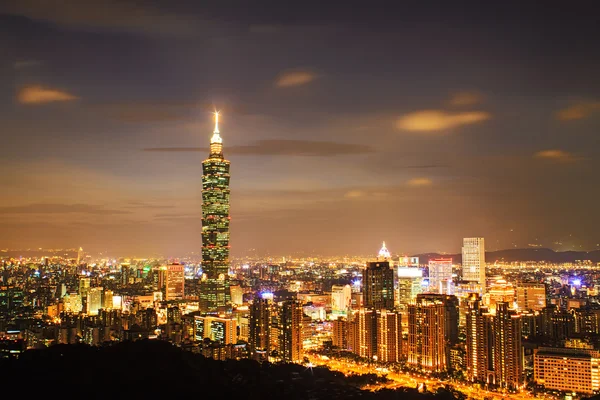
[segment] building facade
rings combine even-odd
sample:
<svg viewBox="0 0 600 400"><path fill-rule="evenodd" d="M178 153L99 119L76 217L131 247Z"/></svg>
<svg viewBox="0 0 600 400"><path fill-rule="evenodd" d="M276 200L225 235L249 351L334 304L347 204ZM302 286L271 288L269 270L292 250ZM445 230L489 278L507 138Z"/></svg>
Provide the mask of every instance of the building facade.
<svg viewBox="0 0 600 400"><path fill-rule="evenodd" d="M364 296L363 300L365 308L372 308L376 310L387 309L394 309L394 274L390 266L388 261L375 261L373 262L368 262L366 268L363 272L363 290Z"/></svg>
<svg viewBox="0 0 600 400"><path fill-rule="evenodd" d="M441 258L430 260L428 265L429 269L429 290L435 293L450 294L454 294L452 272L452 258Z"/></svg>
<svg viewBox="0 0 600 400"><path fill-rule="evenodd" d="M479 284L481 293L484 293L486 289L485 251L484 238L463 238L462 257L462 280L469 282L475 282Z"/></svg>
<svg viewBox="0 0 600 400"><path fill-rule="evenodd" d="M183 300L185 287L184 265L180 264L171 264L166 267L165 292L165 300L169 301L176 300Z"/></svg>
<svg viewBox="0 0 600 400"><path fill-rule="evenodd" d="M203 273L200 285L200 311L211 313L229 311L231 306L229 283L229 265L230 243L229 239L230 213L230 162L224 158L222 142L218 126L219 113L215 113L216 119L215 128L210 144L209 158L203 161L202 166L203 171L202 180L202 267Z"/></svg>
<svg viewBox="0 0 600 400"><path fill-rule="evenodd" d="M534 380L538 385L542 385L549 390L557 390L567 392L574 392L582 394L592 394L600 390L600 351L587 349L563 348L540 347L534 351Z"/></svg>

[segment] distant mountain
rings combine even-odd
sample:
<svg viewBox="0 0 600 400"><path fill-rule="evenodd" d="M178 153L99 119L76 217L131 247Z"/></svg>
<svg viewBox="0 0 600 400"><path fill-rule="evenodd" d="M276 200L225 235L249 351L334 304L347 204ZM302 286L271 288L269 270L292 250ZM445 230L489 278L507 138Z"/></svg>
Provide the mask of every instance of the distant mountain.
<svg viewBox="0 0 600 400"><path fill-rule="evenodd" d="M600 262L600 250L590 251L591 252L581 251L573 251L557 252L553 250L545 248L524 248L520 249L510 249L486 252L486 262L502 261L506 262L525 261L530 261L539 262L544 261L550 263L566 263L587 260L589 260L595 263ZM458 263L462 262L462 254L449 254L425 253L414 255L414 257L419 257L420 264L427 264L430 259L441 258L452 258L453 262Z"/></svg>

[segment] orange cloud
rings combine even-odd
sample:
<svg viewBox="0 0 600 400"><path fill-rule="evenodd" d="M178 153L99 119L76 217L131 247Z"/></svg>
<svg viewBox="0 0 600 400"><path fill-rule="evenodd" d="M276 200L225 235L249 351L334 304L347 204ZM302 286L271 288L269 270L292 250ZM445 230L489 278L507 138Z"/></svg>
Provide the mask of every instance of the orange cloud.
<svg viewBox="0 0 600 400"><path fill-rule="evenodd" d="M20 104L41 104L53 102L58 102L71 101L79 98L67 92L55 89L48 88L37 85L33 86L27 86L20 89L17 94L17 99Z"/></svg>
<svg viewBox="0 0 600 400"><path fill-rule="evenodd" d="M431 179L427 178L414 178L407 181L408 185L412 187L423 187L430 186L434 183Z"/></svg>
<svg viewBox="0 0 600 400"><path fill-rule="evenodd" d="M492 116L487 112L480 111L460 112L449 112L442 110L424 110L407 114L401 117L397 122L397 128L402 130L422 132L434 131L438 131L455 128L460 126L472 124L484 121Z"/></svg>
<svg viewBox="0 0 600 400"><path fill-rule="evenodd" d="M364 192L357 190L353 190L346 192L344 195L345 198L358 198L363 196L364 194Z"/></svg>
<svg viewBox="0 0 600 400"><path fill-rule="evenodd" d="M600 111L600 102L582 102L573 105L564 109L558 111L556 114L557 119L564 121L575 120L585 118L596 112Z"/></svg>
<svg viewBox="0 0 600 400"><path fill-rule="evenodd" d="M449 104L453 106L464 106L478 104L483 101L483 97L480 93L474 92L458 92L453 95L450 99Z"/></svg>
<svg viewBox="0 0 600 400"><path fill-rule="evenodd" d="M308 71L288 71L280 74L276 81L276 86L281 87L290 87L303 85L311 82L316 79L317 75L312 72Z"/></svg>
<svg viewBox="0 0 600 400"><path fill-rule="evenodd" d="M563 162L576 161L578 158L571 153L562 150L556 149L552 149L548 150L545 150L534 153L534 158L550 160L559 162Z"/></svg>

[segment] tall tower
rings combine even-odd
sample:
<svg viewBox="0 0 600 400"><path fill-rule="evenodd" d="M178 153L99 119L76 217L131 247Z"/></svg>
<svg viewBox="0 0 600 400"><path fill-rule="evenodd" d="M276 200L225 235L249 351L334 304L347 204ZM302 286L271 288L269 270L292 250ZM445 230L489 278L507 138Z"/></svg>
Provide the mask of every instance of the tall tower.
<svg viewBox="0 0 600 400"><path fill-rule="evenodd" d="M379 253L378 261L368 262L366 268L363 272L363 283L364 307L377 310L394 308L394 271L390 268L389 259L390 254L384 243L382 248Z"/></svg>
<svg viewBox="0 0 600 400"><path fill-rule="evenodd" d="M202 264L203 274L200 286L200 311L212 313L227 311L231 308L228 271L230 247L229 243L230 205L230 162L224 159L222 141L218 126L219 113L215 111L215 128L211 139L209 156L202 164L203 173L202 178Z"/></svg>
<svg viewBox="0 0 600 400"><path fill-rule="evenodd" d="M463 279L464 281L475 282L479 284L481 293L485 293L486 287L485 253L484 238L463 238L462 257L462 263Z"/></svg>

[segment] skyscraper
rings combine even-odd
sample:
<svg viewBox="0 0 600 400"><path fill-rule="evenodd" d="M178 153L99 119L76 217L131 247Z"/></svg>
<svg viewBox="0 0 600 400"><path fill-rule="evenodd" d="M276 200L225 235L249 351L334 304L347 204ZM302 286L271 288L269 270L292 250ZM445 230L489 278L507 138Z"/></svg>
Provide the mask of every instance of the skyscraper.
<svg viewBox="0 0 600 400"><path fill-rule="evenodd" d="M429 290L436 293L453 294L452 269L452 258L441 258L437 259L429 260Z"/></svg>
<svg viewBox="0 0 600 400"><path fill-rule="evenodd" d="M458 339L458 302L455 296L435 294L418 294L415 304L408 304L408 365L432 371L446 371L449 364L449 346Z"/></svg>
<svg viewBox="0 0 600 400"><path fill-rule="evenodd" d="M184 296L185 279L184 276L184 265L180 264L172 264L167 266L166 273L165 298L166 301L175 300L183 300Z"/></svg>
<svg viewBox="0 0 600 400"><path fill-rule="evenodd" d="M522 321L520 316L515 311L510 309L507 302L497 302L495 314L489 312L486 308L482 307L480 298L477 294L473 294L468 298L469 310L467 314L466 346L467 378L471 381L497 385L509 389L516 389L521 387L523 383L523 350L521 342Z"/></svg>
<svg viewBox="0 0 600 400"><path fill-rule="evenodd" d="M264 360L268 359L271 349L271 334L272 310L274 306L272 300L265 296L261 296L254 299L250 307L249 320L249 346L252 357L257 360Z"/></svg>
<svg viewBox="0 0 600 400"><path fill-rule="evenodd" d="M470 282L476 282L480 285L480 290L483 294L486 289L485 251L484 238L463 238L462 257L462 274L463 272L462 280Z"/></svg>
<svg viewBox="0 0 600 400"><path fill-rule="evenodd" d="M401 314L398 312L384 310L377 313L377 360L380 362L400 362L402 353L402 321Z"/></svg>
<svg viewBox="0 0 600 400"><path fill-rule="evenodd" d="M383 243L383 247L379 253L378 261L368 262L366 268L363 272L363 287L364 297L363 299L365 308L372 308L377 310L384 309L393 309L394 305L394 273L389 264L389 261L385 261L389 256L389 252Z"/></svg>
<svg viewBox="0 0 600 400"><path fill-rule="evenodd" d="M516 289L516 301L519 310L524 310L541 311L546 305L546 288L544 283L534 283L522 282L517 284Z"/></svg>
<svg viewBox="0 0 600 400"><path fill-rule="evenodd" d="M218 111L215 115L215 128L211 139L209 156L202 164L203 173L202 178L202 264L203 274L200 286L200 310L206 312L219 312L228 311L231 307L228 271L230 247L229 241L230 207L230 162L224 159L222 141L218 126Z"/></svg>
<svg viewBox="0 0 600 400"><path fill-rule="evenodd" d="M301 359L303 346L302 339L302 322L303 312L302 305L300 302L293 300L287 300L281 306L281 321L282 329L281 352L280 350L281 359L285 362L295 362Z"/></svg>

